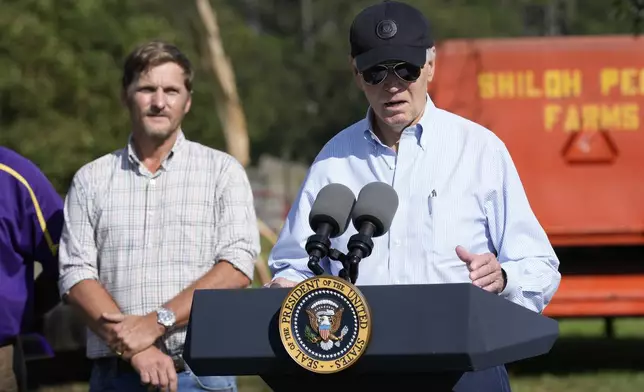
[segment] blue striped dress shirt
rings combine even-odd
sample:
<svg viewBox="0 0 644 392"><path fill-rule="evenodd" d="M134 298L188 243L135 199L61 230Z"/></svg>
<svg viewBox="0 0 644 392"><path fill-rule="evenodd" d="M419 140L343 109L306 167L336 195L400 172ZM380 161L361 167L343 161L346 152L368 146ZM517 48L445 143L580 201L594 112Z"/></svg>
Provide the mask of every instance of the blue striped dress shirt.
<svg viewBox="0 0 644 392"><path fill-rule="evenodd" d="M560 283L559 261L544 231L531 209L515 166L504 143L491 131L475 123L436 107L428 95L426 108L418 124L404 130L400 139L398 154L381 143L372 131L369 109L366 117L337 134L322 149L311 166L268 260L274 278L281 277L298 282L314 275L307 267L308 256L304 248L307 238L313 234L308 222L309 212L318 192L328 183L341 183L352 189L356 196L365 184L375 181L385 182L395 189L399 198L399 206L388 233L375 239L373 253L361 261L357 285L410 284L429 284L471 282L466 264L457 257L455 249L459 244L477 254L489 252L495 253L507 275L507 287L499 294L508 300L540 313L551 299ZM333 247L346 253L348 238L357 232L351 224L349 229L341 236L332 240ZM327 273L337 275L342 266L340 262L325 259L321 264Z"/></svg>

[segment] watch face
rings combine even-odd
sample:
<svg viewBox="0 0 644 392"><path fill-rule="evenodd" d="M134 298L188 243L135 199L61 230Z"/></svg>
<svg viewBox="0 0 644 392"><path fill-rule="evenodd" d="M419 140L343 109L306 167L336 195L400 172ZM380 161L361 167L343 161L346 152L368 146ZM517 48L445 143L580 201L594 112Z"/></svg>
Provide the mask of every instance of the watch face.
<svg viewBox="0 0 644 392"><path fill-rule="evenodd" d="M175 318L173 313L169 311L165 310L160 310L156 313L158 313L158 319L161 324L165 326L170 326L175 323Z"/></svg>

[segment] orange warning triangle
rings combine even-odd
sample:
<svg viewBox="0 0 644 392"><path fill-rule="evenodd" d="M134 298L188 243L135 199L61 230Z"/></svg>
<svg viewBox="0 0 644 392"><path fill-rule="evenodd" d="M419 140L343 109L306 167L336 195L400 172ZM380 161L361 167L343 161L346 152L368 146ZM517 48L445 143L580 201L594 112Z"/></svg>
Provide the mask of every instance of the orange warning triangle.
<svg viewBox="0 0 644 392"><path fill-rule="evenodd" d="M568 139L563 149L563 155L566 160L571 163L611 163L618 157L618 151L614 142L607 131L580 131L572 134Z"/></svg>

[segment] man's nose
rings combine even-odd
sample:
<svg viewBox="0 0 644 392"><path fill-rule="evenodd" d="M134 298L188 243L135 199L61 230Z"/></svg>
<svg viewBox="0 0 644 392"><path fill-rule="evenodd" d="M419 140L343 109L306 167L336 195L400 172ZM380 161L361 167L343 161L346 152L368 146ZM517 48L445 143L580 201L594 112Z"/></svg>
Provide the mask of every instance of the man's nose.
<svg viewBox="0 0 644 392"><path fill-rule="evenodd" d="M402 81L395 75L393 71L390 71L387 76L383 82L383 88L388 91L391 92L395 92L402 88Z"/></svg>
<svg viewBox="0 0 644 392"><path fill-rule="evenodd" d="M163 109L165 106L165 95L163 91L159 87L152 96L151 105L156 108Z"/></svg>

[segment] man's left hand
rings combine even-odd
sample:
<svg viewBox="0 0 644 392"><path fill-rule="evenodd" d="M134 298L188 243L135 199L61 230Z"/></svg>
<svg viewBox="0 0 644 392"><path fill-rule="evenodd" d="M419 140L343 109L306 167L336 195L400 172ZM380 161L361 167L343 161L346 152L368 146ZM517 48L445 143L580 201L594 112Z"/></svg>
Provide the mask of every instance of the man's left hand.
<svg viewBox="0 0 644 392"><path fill-rule="evenodd" d="M500 293L505 287L505 281L501 266L495 255L491 253L477 254L471 253L462 246L458 245L455 250L457 255L467 266L470 272L469 276L474 285L482 288L487 291L495 293Z"/></svg>
<svg viewBox="0 0 644 392"><path fill-rule="evenodd" d="M116 343L112 349L126 359L130 358L134 355L153 345L156 340L163 335L165 329L157 323L156 314L154 312L144 316L126 315L119 313L105 313L101 316L105 321L118 324L113 327Z"/></svg>

